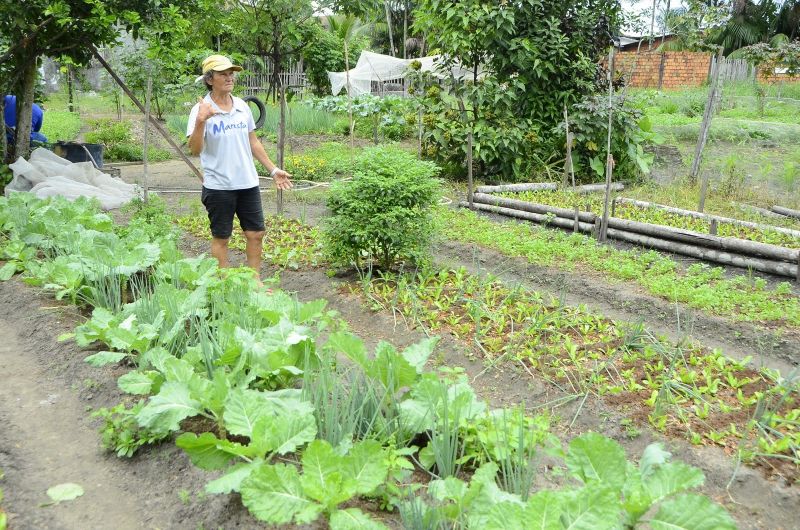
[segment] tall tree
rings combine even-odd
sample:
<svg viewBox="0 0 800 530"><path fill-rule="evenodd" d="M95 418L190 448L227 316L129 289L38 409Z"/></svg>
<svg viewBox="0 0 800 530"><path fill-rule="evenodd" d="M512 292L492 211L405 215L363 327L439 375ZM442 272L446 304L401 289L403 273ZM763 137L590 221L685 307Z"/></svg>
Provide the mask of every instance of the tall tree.
<svg viewBox="0 0 800 530"><path fill-rule="evenodd" d="M115 43L121 26L135 33L145 23L158 17L162 8L161 0L25 0L23 10L17 1L1 0L0 5L0 34L6 36L8 45L5 50L0 50L1 63L7 61L12 67L12 74L5 82L5 88L18 96L16 156L27 156L29 151L29 139L34 89L39 61L42 56L67 57L78 65L87 64L91 57L90 45L100 46Z"/></svg>

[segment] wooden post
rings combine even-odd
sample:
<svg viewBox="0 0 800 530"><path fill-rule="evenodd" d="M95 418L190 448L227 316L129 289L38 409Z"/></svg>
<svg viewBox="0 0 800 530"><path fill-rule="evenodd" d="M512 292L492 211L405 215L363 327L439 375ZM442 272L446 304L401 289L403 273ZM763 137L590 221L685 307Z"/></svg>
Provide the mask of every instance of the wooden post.
<svg viewBox="0 0 800 530"><path fill-rule="evenodd" d="M718 222L716 219L712 218L710 222L710 229L709 233L712 235L717 235L718 231Z"/></svg>
<svg viewBox="0 0 800 530"><path fill-rule="evenodd" d="M707 140L714 108L714 104L716 97L717 85L721 68L723 50L720 46L716 58L716 67L714 70L703 119L701 126L691 171L690 178L693 183L697 181L702 154ZM708 174L702 180L698 211L703 212L708 184Z"/></svg>
<svg viewBox="0 0 800 530"><path fill-rule="evenodd" d="M606 178L606 185L601 227L598 236L598 240L602 242L606 240L607 235L609 212L611 189L612 175L614 163L611 146L613 107L613 81L612 74L614 67L614 47L611 46L609 53L607 78L608 84L608 120L607 143Z"/></svg>
<svg viewBox="0 0 800 530"><path fill-rule="evenodd" d="M283 83L279 76L278 80L280 112L280 120L277 144L277 166L284 169L285 163L285 150L286 120L286 109L285 88ZM276 199L277 215L282 215L283 211L283 190L277 188Z"/></svg>
<svg viewBox="0 0 800 530"><path fill-rule="evenodd" d="M615 211L616 201L616 197L612 199L611 206L611 217L615 217Z"/></svg>
<svg viewBox="0 0 800 530"><path fill-rule="evenodd" d="M467 176L468 184L467 197L470 210L473 208L474 185L473 178L473 137L472 122L467 117L467 112L462 98L459 95L458 102L462 116L467 123Z"/></svg>
<svg viewBox="0 0 800 530"><path fill-rule="evenodd" d="M346 85L346 89L348 102L349 131L350 145L350 154L351 170L354 166L354 121L352 105L352 100L349 70L349 57L347 41L345 38L344 43Z"/></svg>
<svg viewBox="0 0 800 530"><path fill-rule="evenodd" d="M203 176L199 170L176 143L169 133L165 130L157 120L151 114L150 122L161 135L166 139L169 144L186 164L190 167L195 174L202 182ZM94 45L90 44L88 46L94 56L112 77L115 81L142 112L144 112L144 107L141 103L99 53Z"/></svg>
<svg viewBox="0 0 800 530"><path fill-rule="evenodd" d="M420 106L417 117L418 121L418 159L422 160L423 126L423 112L421 104Z"/></svg>
<svg viewBox="0 0 800 530"><path fill-rule="evenodd" d="M602 225L602 221L601 217L597 217L594 223L594 227L592 231L592 235L595 239L599 239L601 231Z"/></svg>
<svg viewBox="0 0 800 530"><path fill-rule="evenodd" d="M580 211L578 206L575 206L574 211L574 223L573 232L578 234L579 230L579 215Z"/></svg>
<svg viewBox="0 0 800 530"><path fill-rule="evenodd" d="M574 167L572 157L572 148L574 136L571 132L570 133L567 106L565 102L564 107L564 114L566 134L566 156L564 178L564 185L566 185L568 173L571 177L571 183L573 190L575 187L575 182Z"/></svg>
<svg viewBox="0 0 800 530"><path fill-rule="evenodd" d="M144 126L143 153L143 166L142 185L144 193L143 198L144 202L148 204L149 198L149 186L148 163L149 132L150 110L152 86L152 77L151 70L148 63L147 74L147 80L145 98L145 113L143 128Z"/></svg>

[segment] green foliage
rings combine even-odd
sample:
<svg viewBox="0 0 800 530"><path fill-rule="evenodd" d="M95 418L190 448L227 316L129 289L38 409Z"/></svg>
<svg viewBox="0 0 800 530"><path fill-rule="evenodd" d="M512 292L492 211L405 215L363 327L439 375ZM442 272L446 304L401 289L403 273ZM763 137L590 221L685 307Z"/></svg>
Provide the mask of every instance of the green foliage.
<svg viewBox="0 0 800 530"><path fill-rule="evenodd" d="M404 260L421 260L425 255L427 245L432 235L431 208L436 202L439 184L435 177L439 169L431 163L419 161L411 154L396 148L376 147L364 151L358 159L352 181L338 182L332 185L328 203L332 215L324 221L323 236L326 252L333 263L345 265L361 265L374 262L387 269Z"/></svg>
<svg viewBox="0 0 800 530"><path fill-rule="evenodd" d="M627 104L620 96L614 97L610 110L607 96L603 95L591 96L572 106L569 119L570 132L576 135L572 153L576 180L592 182L603 180L605 175L609 110L612 114L611 153L615 162L613 173L615 179L632 179L649 173L654 155L645 154L643 147L647 141L655 139L650 121L643 115L642 111ZM563 122L556 130L564 138L565 130Z"/></svg>
<svg viewBox="0 0 800 530"><path fill-rule="evenodd" d="M769 75L773 74L775 68L785 68L788 75L795 75L800 73L800 42L796 41L781 41L776 43L769 43L761 42L742 48L736 52L736 56L747 60L765 74Z"/></svg>
<svg viewBox="0 0 800 530"><path fill-rule="evenodd" d="M771 322L781 325L800 326L800 303L796 297L787 294L785 288L769 288L765 281L742 275L727 280L722 273L722 269L699 264L683 271L678 263L653 251L618 250L611 247L600 245L587 236L516 224L497 225L470 212L455 212L440 210L436 214L441 219L443 235L459 240L477 243L508 255L524 257L535 263L553 264L570 269L578 265L583 265L619 280L635 281L653 294L669 300L682 302L692 307L739 320Z"/></svg>
<svg viewBox="0 0 800 530"><path fill-rule="evenodd" d="M377 145L380 135L389 140L398 140L412 136L414 132L416 119L413 102L409 99L396 96L388 96L380 97L369 94L365 94L350 99L346 96L327 96L323 98L309 98L304 103L314 108L347 115L352 111L355 124L355 131L356 136L371 137ZM349 135L349 120L343 124L343 134Z"/></svg>
<svg viewBox="0 0 800 530"><path fill-rule="evenodd" d="M371 493L385 481L388 470L381 445L373 441L366 441L356 444L344 457L325 441L315 439L302 454L302 475L293 466L284 464L264 465L254 470L241 484L242 502L257 519L274 524L285 524L293 521L298 524L305 524L316 520L323 511L331 517L331 528L384 528L353 507L342 513L338 506L359 494L363 495ZM364 521L368 526L362 526L356 521ZM346 519L353 519L353 523L346 523Z"/></svg>
<svg viewBox="0 0 800 530"><path fill-rule="evenodd" d="M346 67L343 39L338 34L328 31L319 24L310 24L306 30L306 39L308 44L303 51L303 61L306 73L314 94L319 95L330 94L330 82L327 75L328 71L337 72L344 71ZM350 68L354 67L362 51L367 45L366 39L360 38L350 38L348 42L348 60Z"/></svg>
<svg viewBox="0 0 800 530"><path fill-rule="evenodd" d="M532 521L538 521L537 528L585 528L589 529L634 528L735 529L736 525L725 509L703 496L686 492L702 485L704 478L700 470L679 462L669 462L670 455L655 443L646 448L638 467L626 460L624 450L614 441L594 433L589 433L572 440L565 458L570 476L583 484L579 487L568 487L557 490L541 489L524 501L518 496L501 491L496 484L497 465L487 464L476 471L469 483L453 477L443 480L434 480L428 486L428 497L437 503L423 511L434 510L453 524L472 529L516 529L529 528ZM643 521L642 516L657 507L657 511L651 519Z"/></svg>
<svg viewBox="0 0 800 530"><path fill-rule="evenodd" d="M165 439L169 434L155 431L140 427L136 420L136 416L145 404L144 400L140 400L130 408L123 403L117 405L110 409L102 408L93 413L92 417L100 417L105 423L100 427L101 443L106 450L113 451L120 457L132 457L140 447L157 443Z"/></svg>
<svg viewBox="0 0 800 530"><path fill-rule="evenodd" d="M346 177L352 174L354 165L354 156L358 156L358 151L352 154L349 146L334 142L328 142L312 149L305 150L301 153L287 156L285 167L292 174L295 179L302 179L314 181L329 181Z"/></svg>
<svg viewBox="0 0 800 530"><path fill-rule="evenodd" d="M63 483L50 487L46 492L51 501L49 504L59 504L59 503L73 500L83 495L84 491L83 487L75 483Z"/></svg>
<svg viewBox="0 0 800 530"><path fill-rule="evenodd" d="M47 110L44 115L41 133L47 137L49 142L54 143L58 141L75 141L81 128L81 120L79 114L72 112Z"/></svg>
<svg viewBox="0 0 800 530"><path fill-rule="evenodd" d="M13 178L13 172L8 166L4 164L0 164L0 191L4 190L6 185L10 183Z"/></svg>
<svg viewBox="0 0 800 530"><path fill-rule="evenodd" d="M438 90L441 83L425 76L416 83L415 93L424 94L427 154L441 161L462 162L465 150L467 129L472 130L474 137L474 159L480 164L479 173L498 175L504 180L528 179L532 169L542 169L552 157L563 155L549 143L540 139L562 121L564 105L570 106L584 97L597 91L600 74L597 57L603 56L619 23L620 7L618 3L603 0L588 2L543 2L531 0L515 3L488 3L477 0L448 1L440 0L423 0L417 6L415 28L427 32L434 45L443 51L447 67L458 63L470 73L463 79L444 79L444 90ZM482 79L477 75L479 67L486 75Z"/></svg>
<svg viewBox="0 0 800 530"><path fill-rule="evenodd" d="M128 161L138 161L143 159L143 146L135 141L132 134L130 122L111 119L98 119L89 123L93 129L85 134L85 139L89 143L105 144L105 158L109 160ZM148 160L153 161L161 161L171 159L170 151L158 148L150 147L148 151Z"/></svg>

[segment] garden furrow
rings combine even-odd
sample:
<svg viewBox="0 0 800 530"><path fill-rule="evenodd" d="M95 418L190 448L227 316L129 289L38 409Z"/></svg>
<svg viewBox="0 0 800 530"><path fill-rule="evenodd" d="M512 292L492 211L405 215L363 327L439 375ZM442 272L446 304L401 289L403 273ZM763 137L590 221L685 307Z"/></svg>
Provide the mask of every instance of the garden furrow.
<svg viewBox="0 0 800 530"><path fill-rule="evenodd" d="M3 427L0 431L0 467L5 471L4 490L6 495L5 506L9 514L11 528L61 529L99 529L114 521L114 527L121 530L149 528L141 508L145 503L144 497L129 489L129 483L118 473L117 462L102 453L98 445L96 431L86 424L86 405L78 400L72 391L52 379L52 374L38 363L36 353L31 350L30 331L23 321L11 322L7 316L0 318L0 371L3 375L0 391L0 417ZM77 483L83 487L85 494L73 501L47 507L39 506L49 500L45 494L46 489L61 483ZM0 289L5 290L3 306L14 313L24 308L14 306L7 293L13 286L3 282ZM34 324L35 319L28 319L28 324Z"/></svg>

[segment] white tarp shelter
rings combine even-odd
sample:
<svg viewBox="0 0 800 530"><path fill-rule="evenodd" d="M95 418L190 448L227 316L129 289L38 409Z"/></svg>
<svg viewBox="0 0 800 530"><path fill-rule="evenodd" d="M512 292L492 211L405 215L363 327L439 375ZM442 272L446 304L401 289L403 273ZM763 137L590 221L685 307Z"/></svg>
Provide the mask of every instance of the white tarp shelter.
<svg viewBox="0 0 800 530"><path fill-rule="evenodd" d="M118 208L140 195L138 186L126 183L95 168L91 162L73 163L40 146L32 152L29 160L19 157L17 161L9 165L15 176L5 189L6 195L15 192L29 192L40 198L60 195L72 200L82 196L93 197L99 200L103 209L108 210Z"/></svg>
<svg viewBox="0 0 800 530"><path fill-rule="evenodd" d="M415 60L421 62L421 70L435 72L442 77L450 73L440 65L440 55L429 56L416 59L402 59L367 51L362 51L356 66L347 72L327 72L331 85L332 94L337 95L344 87L353 97L371 93L372 82L382 82L405 77L409 69L409 65ZM472 76L471 72L460 67L453 67L452 72L457 79L467 76Z"/></svg>

